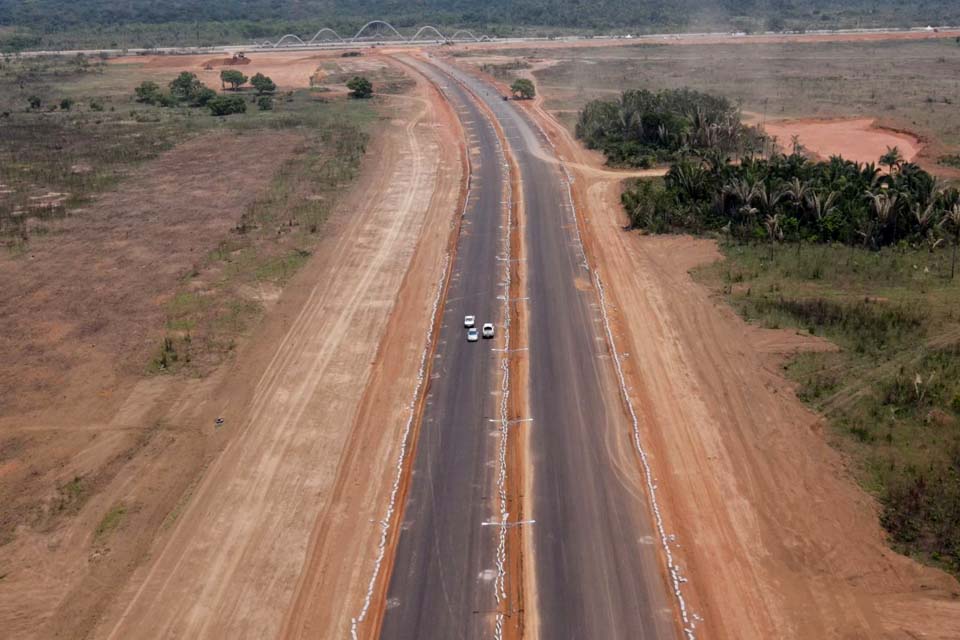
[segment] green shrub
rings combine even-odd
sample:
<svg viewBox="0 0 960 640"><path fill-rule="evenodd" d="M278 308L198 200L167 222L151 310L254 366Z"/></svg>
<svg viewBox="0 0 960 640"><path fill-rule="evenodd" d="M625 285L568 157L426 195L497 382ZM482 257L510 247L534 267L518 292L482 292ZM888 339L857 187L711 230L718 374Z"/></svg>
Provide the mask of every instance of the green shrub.
<svg viewBox="0 0 960 640"><path fill-rule="evenodd" d="M244 113L247 107L246 102L242 96L232 95L219 95L208 101L206 106L210 109L212 115L217 116L225 116L235 114Z"/></svg>
<svg viewBox="0 0 960 640"><path fill-rule="evenodd" d="M370 98L373 94L373 88L372 84L367 78L360 76L355 76L345 84L351 92L350 94L352 98L362 99Z"/></svg>

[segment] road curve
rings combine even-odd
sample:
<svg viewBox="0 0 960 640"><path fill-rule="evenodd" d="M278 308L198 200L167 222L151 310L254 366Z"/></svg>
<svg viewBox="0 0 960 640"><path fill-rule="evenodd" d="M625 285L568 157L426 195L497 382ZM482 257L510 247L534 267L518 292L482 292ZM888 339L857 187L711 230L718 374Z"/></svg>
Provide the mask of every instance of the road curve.
<svg viewBox="0 0 960 640"><path fill-rule="evenodd" d="M491 313L495 292L490 277L503 277L493 261L504 236L499 228L504 172L492 130L474 101L483 100L499 122L519 169L523 189L529 329L529 347L529 389L533 422L528 455L533 475L534 496L525 496L536 524L526 529L533 542L539 638L676 638L679 631L658 552L641 474L602 331L597 299L577 229L565 177L550 144L515 104L502 100L493 87L447 63L432 59L419 68L442 85L468 127L472 159L481 161L467 215L473 226L462 240L457 266L459 277L451 291L439 354L441 378L435 381L422 431L393 571L381 637L488 638L496 604L492 588L494 528L481 525L496 516L492 493L495 437L487 420L495 414L492 399L494 359L456 339L463 312Z"/></svg>

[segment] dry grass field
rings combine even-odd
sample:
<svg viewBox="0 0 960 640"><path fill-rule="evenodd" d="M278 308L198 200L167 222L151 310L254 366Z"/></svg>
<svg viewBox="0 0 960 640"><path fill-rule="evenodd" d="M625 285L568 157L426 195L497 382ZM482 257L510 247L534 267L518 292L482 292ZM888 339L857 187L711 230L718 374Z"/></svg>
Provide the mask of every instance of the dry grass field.
<svg viewBox="0 0 960 640"><path fill-rule="evenodd" d="M919 161L932 169L942 155L956 154L960 146L960 78L953 70L960 64L960 43L947 38L915 41L885 41L693 45L684 44L502 50L494 52L470 51L477 64L523 61L532 66L531 74L545 98L544 106L572 127L577 111L590 99L613 96L628 88L658 89L688 87L724 96L738 104L753 121L792 119L874 118L882 126L911 132L926 144ZM940 167L951 175L950 167Z"/></svg>

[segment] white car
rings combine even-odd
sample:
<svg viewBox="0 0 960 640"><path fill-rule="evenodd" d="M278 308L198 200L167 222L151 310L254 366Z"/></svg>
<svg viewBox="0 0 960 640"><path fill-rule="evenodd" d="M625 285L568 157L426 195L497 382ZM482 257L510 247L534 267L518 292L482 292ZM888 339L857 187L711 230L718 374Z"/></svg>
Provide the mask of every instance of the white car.
<svg viewBox="0 0 960 640"><path fill-rule="evenodd" d="M494 325L491 323L485 323L482 328L482 334L483 338L493 338L495 333Z"/></svg>
<svg viewBox="0 0 960 640"><path fill-rule="evenodd" d="M479 337L477 329L474 327L470 327L467 332L467 342L474 342L478 341Z"/></svg>
<svg viewBox="0 0 960 640"><path fill-rule="evenodd" d="M464 318L464 326L467 328L471 328L475 327L475 315L466 315Z"/></svg>

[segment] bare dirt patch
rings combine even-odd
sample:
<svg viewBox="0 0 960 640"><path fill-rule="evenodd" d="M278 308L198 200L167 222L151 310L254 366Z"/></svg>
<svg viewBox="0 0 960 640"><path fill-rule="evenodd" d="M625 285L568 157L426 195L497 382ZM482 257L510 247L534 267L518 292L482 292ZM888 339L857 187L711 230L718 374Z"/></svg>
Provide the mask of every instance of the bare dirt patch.
<svg viewBox="0 0 960 640"><path fill-rule="evenodd" d="M2 312L8 330L0 340L0 384L4 389L0 427L0 455L5 471L0 496L3 541L0 592L0 615L6 631L20 638L43 632L60 602L77 581L95 574L109 582L110 573L127 561L123 532L132 518L151 517L150 509L140 512L140 496L124 501L124 516L97 537L106 513L115 508L131 475L146 468L148 459L174 469L188 469L203 453L196 436L173 429L154 408L185 381L146 375L150 355L160 343L170 298L184 275L216 246L289 153L287 145L269 146L265 141L287 140L287 135L219 135L199 137L138 168L122 189L104 195L90 205L55 223L50 234L31 239L22 253L0 257L4 278ZM70 623L78 634L104 586L76 593ZM250 171L246 159L251 149L258 149L258 171ZM163 494L164 484L158 479L150 488ZM244 181L245 189L231 188L234 179ZM180 452L163 458L172 449Z"/></svg>
<svg viewBox="0 0 960 640"><path fill-rule="evenodd" d="M310 79L324 61L339 57L339 52L312 53L296 52L262 53L257 52L245 55L247 61L240 69L244 74L251 77L258 72L268 76L283 90L311 87ZM220 72L228 68L238 68L233 62L233 57L212 60L208 55L158 56L132 56L114 59L109 63L121 65L127 64L140 66L144 77L151 79L162 78L171 79L180 71L190 71L197 74L201 81L212 88L221 87ZM139 83L138 81L131 84L130 90Z"/></svg>
<svg viewBox="0 0 960 640"><path fill-rule="evenodd" d="M832 156L838 156L861 163L876 163L889 147L897 147L906 161L913 161L922 149L922 142L915 136L879 127L875 119L869 118L852 119L814 120L781 120L767 121L763 126L769 135L776 137L781 147L789 149L793 136L797 137L806 150L825 160Z"/></svg>

